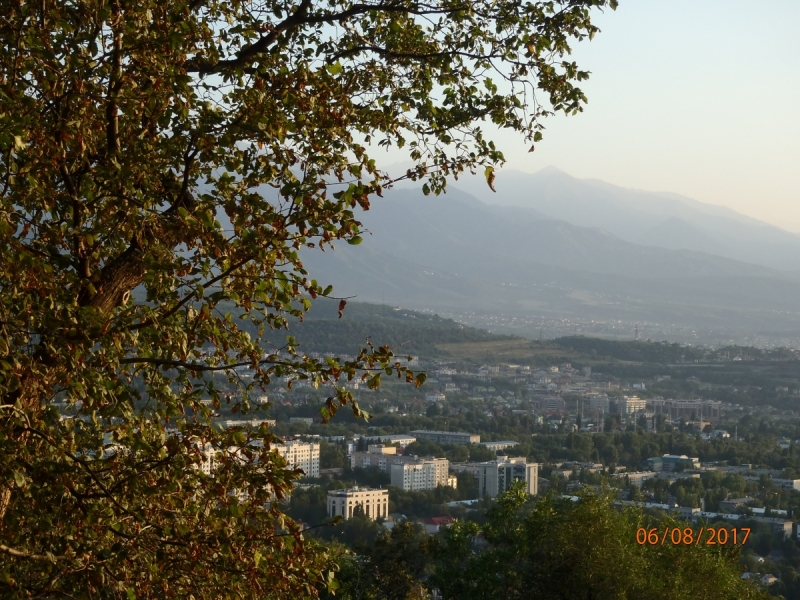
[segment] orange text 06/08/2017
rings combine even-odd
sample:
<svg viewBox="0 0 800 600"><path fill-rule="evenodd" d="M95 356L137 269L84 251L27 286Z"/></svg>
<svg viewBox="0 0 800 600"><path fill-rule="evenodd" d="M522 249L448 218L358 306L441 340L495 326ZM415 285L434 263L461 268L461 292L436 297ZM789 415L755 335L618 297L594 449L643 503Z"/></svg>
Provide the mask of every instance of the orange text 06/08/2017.
<svg viewBox="0 0 800 600"><path fill-rule="evenodd" d="M744 545L751 532L751 528L725 528L701 527L698 531L690 527L681 528L673 527L665 527L664 529L656 528L639 528L636 533L636 540L639 545L662 545L666 544L679 545L718 545L737 544Z"/></svg>

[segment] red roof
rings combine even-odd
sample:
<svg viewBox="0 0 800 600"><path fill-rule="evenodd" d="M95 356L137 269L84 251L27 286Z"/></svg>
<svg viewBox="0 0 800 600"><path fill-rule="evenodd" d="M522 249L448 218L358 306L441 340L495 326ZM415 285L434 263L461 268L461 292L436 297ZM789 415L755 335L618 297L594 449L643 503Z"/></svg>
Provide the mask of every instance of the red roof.
<svg viewBox="0 0 800 600"><path fill-rule="evenodd" d="M442 516L440 517L434 517L424 520L424 523L428 525L448 525L454 522L456 520L450 516Z"/></svg>

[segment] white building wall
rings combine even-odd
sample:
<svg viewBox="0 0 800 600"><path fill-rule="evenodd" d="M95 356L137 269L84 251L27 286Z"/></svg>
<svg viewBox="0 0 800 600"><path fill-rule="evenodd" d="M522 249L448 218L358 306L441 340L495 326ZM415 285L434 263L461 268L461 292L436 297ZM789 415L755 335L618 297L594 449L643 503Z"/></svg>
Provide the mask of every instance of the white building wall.
<svg viewBox="0 0 800 600"><path fill-rule="evenodd" d="M298 469L302 469L307 477L319 478L319 467L320 445L317 443L292 440L281 444L276 444L274 447L279 454L286 460L288 466Z"/></svg>
<svg viewBox="0 0 800 600"><path fill-rule="evenodd" d="M365 516L372 520L388 517L389 512L388 497L388 490L352 488L345 490L333 490L327 493L327 513L329 518L340 516L344 519L351 518L357 506L361 506Z"/></svg>

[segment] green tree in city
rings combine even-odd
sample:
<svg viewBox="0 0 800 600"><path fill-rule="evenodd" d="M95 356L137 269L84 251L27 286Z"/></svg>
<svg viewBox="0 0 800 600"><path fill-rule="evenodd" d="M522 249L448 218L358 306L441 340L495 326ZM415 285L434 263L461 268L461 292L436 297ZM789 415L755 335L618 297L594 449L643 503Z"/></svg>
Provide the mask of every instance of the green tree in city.
<svg viewBox="0 0 800 600"><path fill-rule="evenodd" d="M337 575L339 586L334 596L328 597L346 600L421 600L429 597L421 580L430 563L429 544L429 537L420 525L405 521L395 524L391 531L385 529L371 545L355 543L355 553L345 553L339 563L340 569Z"/></svg>
<svg viewBox="0 0 800 600"><path fill-rule="evenodd" d="M341 444L333 443L329 443L324 440L320 442L320 468L343 468L347 466L347 460L344 449Z"/></svg>
<svg viewBox="0 0 800 600"><path fill-rule="evenodd" d="M470 522L457 522L440 535L434 550L437 566L428 586L439 591L445 600L496 600L509 598L578 599L740 599L766 597L749 583L740 579L738 563L740 547L637 544L636 533L640 527L650 528L656 526L639 511L616 509L609 497L585 493L576 501L550 496L532 502L520 485L501 496L488 514L486 524L481 528ZM666 518L657 526L686 528L686 523Z"/></svg>
<svg viewBox="0 0 800 600"><path fill-rule="evenodd" d="M406 147L413 165L402 178L418 181L425 193L443 191L447 176L481 168L490 186L504 155L483 133L482 123L515 131L532 145L542 137L542 118L556 112L577 113L587 100L577 84L589 75L568 57L572 42L595 35L592 9L616 6L616 0L412 0L75 0L28 2L0 0L0 594L4 597L136 598L293 598L314 596L332 582L331 560L319 546L307 540L274 500L285 497L301 473L288 467L272 446L275 440L267 427L215 429L210 414L222 407L245 414L270 381L305 381L329 391L321 412L324 421L345 405L362 414L343 381L362 378L374 389L384 374L420 384L424 379L398 364L389 348L366 346L352 361L317 360L301 352L290 338L281 349L261 342L263 336L303 316L313 299L333 293L305 270L298 251L361 241L358 213L393 183L370 154L370 145Z"/></svg>

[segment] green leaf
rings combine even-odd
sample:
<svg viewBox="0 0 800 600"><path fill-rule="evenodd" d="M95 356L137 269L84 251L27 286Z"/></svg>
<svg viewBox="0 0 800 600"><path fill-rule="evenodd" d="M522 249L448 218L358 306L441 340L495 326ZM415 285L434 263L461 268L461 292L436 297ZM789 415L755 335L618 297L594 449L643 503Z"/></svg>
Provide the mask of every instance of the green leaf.
<svg viewBox="0 0 800 600"><path fill-rule="evenodd" d="M357 235L347 240L347 243L351 245L358 245L362 243L363 239L359 236Z"/></svg>
<svg viewBox="0 0 800 600"><path fill-rule="evenodd" d="M26 479L24 475L18 471L14 471L13 475L16 485L20 488L24 488L26 483Z"/></svg>

